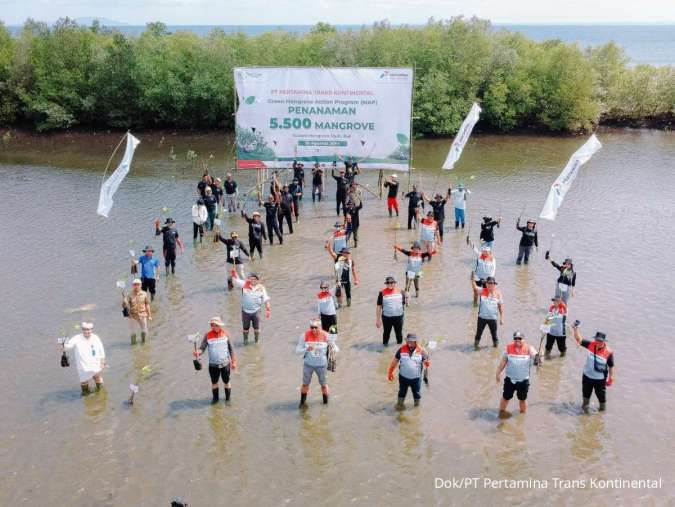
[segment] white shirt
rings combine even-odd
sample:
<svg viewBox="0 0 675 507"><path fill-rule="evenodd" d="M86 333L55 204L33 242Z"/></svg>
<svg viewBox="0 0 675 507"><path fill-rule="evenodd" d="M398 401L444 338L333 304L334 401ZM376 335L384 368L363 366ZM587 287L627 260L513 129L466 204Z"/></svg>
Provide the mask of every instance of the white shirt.
<svg viewBox="0 0 675 507"><path fill-rule="evenodd" d="M65 350L69 351L74 349L75 360L79 376L81 382L85 382L102 371L102 366L105 355L104 349L101 340L97 335L92 333L89 338L85 338L83 334L76 335L67 340L64 346Z"/></svg>
<svg viewBox="0 0 675 507"><path fill-rule="evenodd" d="M254 314L261 310L263 304L270 300L266 290L263 285L259 283L254 287L252 285L248 280L244 280L237 278L233 278L233 284L242 289L242 297L241 302L243 311L249 314Z"/></svg>
<svg viewBox="0 0 675 507"><path fill-rule="evenodd" d="M472 192L468 189L461 190L455 189L451 191L453 206L457 209L465 209L466 203L465 196Z"/></svg>

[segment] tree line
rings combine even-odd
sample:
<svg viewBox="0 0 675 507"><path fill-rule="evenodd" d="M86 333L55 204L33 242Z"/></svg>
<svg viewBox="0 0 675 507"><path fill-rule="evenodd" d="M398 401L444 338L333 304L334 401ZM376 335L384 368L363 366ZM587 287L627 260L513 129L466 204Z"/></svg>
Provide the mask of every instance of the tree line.
<svg viewBox="0 0 675 507"><path fill-rule="evenodd" d="M586 49L556 40L536 42L518 33L494 29L487 20L473 19L430 20L424 27L390 26L386 21L355 31L338 31L329 24L319 23L308 33L300 35L279 30L255 36L227 34L217 28L203 38L189 31L170 33L163 23L150 23L142 34L134 38L95 23L85 28L66 18L50 26L29 19L15 38L0 21L0 125L32 128L39 132L71 128L162 128L230 129L234 128L233 66L414 66L414 130L416 135L446 136L455 134L473 101L479 100L484 110L480 128L501 132L525 129L571 132L589 131L598 124L670 126L675 108L675 67L631 66L623 51L613 43Z"/></svg>

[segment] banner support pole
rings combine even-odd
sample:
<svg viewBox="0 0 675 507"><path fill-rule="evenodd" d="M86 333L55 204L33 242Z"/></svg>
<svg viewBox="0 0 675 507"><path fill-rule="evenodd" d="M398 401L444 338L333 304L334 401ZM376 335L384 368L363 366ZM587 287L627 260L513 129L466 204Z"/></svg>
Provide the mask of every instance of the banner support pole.
<svg viewBox="0 0 675 507"><path fill-rule="evenodd" d="M409 128L410 142L409 164L408 187L407 192L410 192L411 182L412 178L413 164L413 143L414 135L413 128L414 106L414 81L416 68L416 64L417 63L413 62L413 66L411 92L410 117L410 130Z"/></svg>

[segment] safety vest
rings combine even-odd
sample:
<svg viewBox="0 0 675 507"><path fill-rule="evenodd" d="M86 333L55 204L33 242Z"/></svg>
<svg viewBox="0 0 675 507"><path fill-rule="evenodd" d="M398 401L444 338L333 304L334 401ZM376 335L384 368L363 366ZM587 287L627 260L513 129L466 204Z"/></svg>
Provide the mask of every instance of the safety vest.
<svg viewBox="0 0 675 507"><path fill-rule="evenodd" d="M565 328L565 324L567 312L566 304L562 303L559 305L551 305L548 313L547 320L551 321L551 328L549 332L552 336L566 336Z"/></svg>
<svg viewBox="0 0 675 507"><path fill-rule="evenodd" d="M317 294L318 306L320 315L336 315L336 310L335 303L333 297L330 292L320 292Z"/></svg>
<svg viewBox="0 0 675 507"><path fill-rule="evenodd" d="M242 288L242 301L241 299L242 308L246 313L251 314L257 313L261 309L262 305L266 298L266 292L264 287L260 284L256 285L255 287L247 280Z"/></svg>
<svg viewBox="0 0 675 507"><path fill-rule="evenodd" d="M209 365L226 366L230 364L230 356L228 344L229 337L226 331L221 329L221 333L217 333L213 330L211 330L206 334Z"/></svg>
<svg viewBox="0 0 675 507"><path fill-rule="evenodd" d="M305 351L304 356L304 362L307 366L316 367L327 367L327 360L328 333L320 329L316 335L309 329L305 331L304 336L305 346L310 345L314 348L310 351Z"/></svg>
<svg viewBox="0 0 675 507"><path fill-rule="evenodd" d="M417 252L413 250L410 253L408 257L406 270L413 273L417 274L421 271L422 261L422 252L420 251Z"/></svg>
<svg viewBox="0 0 675 507"><path fill-rule="evenodd" d="M436 221L430 218L426 218L421 221L421 241L433 241L435 238L435 234L437 227Z"/></svg>
<svg viewBox="0 0 675 507"><path fill-rule="evenodd" d="M410 349L406 343L400 348L399 371L400 375L408 379L415 379L420 378L424 359L422 350L419 346L411 353Z"/></svg>
<svg viewBox="0 0 675 507"><path fill-rule="evenodd" d="M480 318L491 320L497 320L499 317L499 305L501 302L501 296L499 292L495 291L494 295L491 295L489 289L483 288L480 293L479 300L479 310L478 314Z"/></svg>
<svg viewBox="0 0 675 507"><path fill-rule="evenodd" d="M399 288L388 289L390 288L385 288L381 290L382 296L382 315L388 317L397 317L403 315L404 310L403 305L404 299L403 294Z"/></svg>
<svg viewBox="0 0 675 507"><path fill-rule="evenodd" d="M494 277L496 270L496 260L493 258L489 260L483 258L479 256L476 262L475 271L475 275L478 280L485 280L489 275Z"/></svg>
<svg viewBox="0 0 675 507"><path fill-rule="evenodd" d="M340 251L347 246L346 231L341 228L333 233L333 251L339 254Z"/></svg>
<svg viewBox="0 0 675 507"><path fill-rule="evenodd" d="M506 366L506 376L513 382L519 382L529 378L530 371L530 367L532 363L532 347L523 340L520 349L516 349L516 344L513 342L507 345L506 352L507 363Z"/></svg>
<svg viewBox="0 0 675 507"><path fill-rule="evenodd" d="M608 373L608 367L607 362L610 356L613 352L610 348L605 345L602 347L599 346L604 342L594 341L589 344L587 358L583 373L589 378L598 380L606 378Z"/></svg>

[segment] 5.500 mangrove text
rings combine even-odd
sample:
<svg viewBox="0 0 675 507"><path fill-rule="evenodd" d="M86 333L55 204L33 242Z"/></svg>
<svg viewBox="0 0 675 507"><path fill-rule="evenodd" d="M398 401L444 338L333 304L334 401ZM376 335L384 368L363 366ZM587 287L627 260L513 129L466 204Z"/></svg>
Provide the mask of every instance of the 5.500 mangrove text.
<svg viewBox="0 0 675 507"><path fill-rule="evenodd" d="M326 130L364 130L375 131L375 122L359 122L337 121L318 121L312 122L311 118L280 118L270 117L269 129L303 129Z"/></svg>

